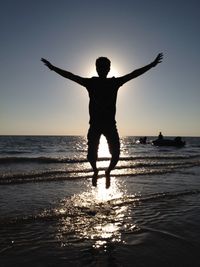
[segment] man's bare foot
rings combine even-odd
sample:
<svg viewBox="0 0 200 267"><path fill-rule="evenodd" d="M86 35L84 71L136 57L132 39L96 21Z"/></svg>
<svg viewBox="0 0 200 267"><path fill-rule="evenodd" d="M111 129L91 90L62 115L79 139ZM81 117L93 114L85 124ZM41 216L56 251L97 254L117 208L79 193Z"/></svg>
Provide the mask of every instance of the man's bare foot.
<svg viewBox="0 0 200 267"><path fill-rule="evenodd" d="M110 176L106 176L106 188L107 190L110 186Z"/></svg>
<svg viewBox="0 0 200 267"><path fill-rule="evenodd" d="M106 181L106 188L107 190L110 186L110 171L108 170L105 171Z"/></svg>
<svg viewBox="0 0 200 267"><path fill-rule="evenodd" d="M99 170L94 170L94 173L92 179L92 185L96 187L97 185L98 171Z"/></svg>
<svg viewBox="0 0 200 267"><path fill-rule="evenodd" d="M112 172L108 169L105 170L105 174L106 178L108 176L110 176L110 172Z"/></svg>

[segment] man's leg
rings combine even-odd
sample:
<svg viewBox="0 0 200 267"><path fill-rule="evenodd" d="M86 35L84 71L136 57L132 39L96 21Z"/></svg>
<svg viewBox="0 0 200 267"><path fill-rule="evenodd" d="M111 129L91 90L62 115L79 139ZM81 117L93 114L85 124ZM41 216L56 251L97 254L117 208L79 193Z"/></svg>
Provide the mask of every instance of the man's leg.
<svg viewBox="0 0 200 267"><path fill-rule="evenodd" d="M106 176L109 176L111 171L112 170L113 170L118 162L120 153L120 144L118 132L116 126L116 125L111 126L113 127L109 127L109 129L105 129L107 130L102 134L104 134L106 138L108 143L109 149L110 152L112 157L111 158L110 164L107 170L106 171Z"/></svg>
<svg viewBox="0 0 200 267"><path fill-rule="evenodd" d="M87 137L88 139L88 153L87 158L91 165L94 172L93 176L93 180L96 179L97 179L98 171L96 164L98 155L98 150L99 142L101 134L101 133L96 127L90 126ZM94 183L95 185L95 180Z"/></svg>

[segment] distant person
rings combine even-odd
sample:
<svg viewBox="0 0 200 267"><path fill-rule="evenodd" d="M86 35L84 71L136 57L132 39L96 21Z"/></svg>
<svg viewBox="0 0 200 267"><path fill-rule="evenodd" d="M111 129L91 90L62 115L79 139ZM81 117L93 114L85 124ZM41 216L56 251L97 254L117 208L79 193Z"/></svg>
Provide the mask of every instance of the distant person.
<svg viewBox="0 0 200 267"><path fill-rule="evenodd" d="M116 112L116 103L118 90L122 85L131 80L141 75L153 67L162 62L163 54L159 53L153 62L126 75L119 77L107 78L111 63L109 59L105 57L99 57L96 61L96 68L98 75L98 77L87 78L81 77L72 73L52 65L50 62L43 58L41 60L49 69L54 71L60 75L77 83L83 86L87 89L89 96L89 110L90 120L89 122L90 126L87 137L88 139L88 153L87 157L93 169L93 185L96 185L96 181L98 174L98 170L96 164L98 156L98 149L100 137L102 134L106 137L111 155L111 160L109 165L105 173L109 183L110 173L114 168L119 160L120 150L120 144L118 132L116 126L115 116Z"/></svg>
<svg viewBox="0 0 200 267"><path fill-rule="evenodd" d="M141 137L139 140L140 144L146 144L147 140L147 139L146 135L145 137Z"/></svg>
<svg viewBox="0 0 200 267"><path fill-rule="evenodd" d="M159 140L163 140L163 136L161 132L160 132L158 136L158 138Z"/></svg>

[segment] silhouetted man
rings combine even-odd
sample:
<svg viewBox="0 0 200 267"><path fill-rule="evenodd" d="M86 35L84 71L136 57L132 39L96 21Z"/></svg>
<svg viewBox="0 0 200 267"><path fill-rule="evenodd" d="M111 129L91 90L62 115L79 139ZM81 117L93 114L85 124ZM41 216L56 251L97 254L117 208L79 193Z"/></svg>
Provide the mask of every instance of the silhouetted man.
<svg viewBox="0 0 200 267"><path fill-rule="evenodd" d="M119 160L120 150L120 144L118 132L116 126L115 116L116 112L116 103L118 90L122 85L131 80L141 75L155 66L162 61L163 56L160 52L153 62L126 75L119 77L107 78L107 75L110 70L111 63L109 59L105 57L101 57L96 60L96 69L99 77L85 78L81 77L65 70L63 70L54 66L48 61L42 58L42 61L49 69L54 71L60 75L77 83L83 86L87 89L89 96L90 101L89 102L90 127L87 135L88 141L88 153L87 157L92 167L94 172L93 179L94 184L98 174L98 170L96 164L97 159L98 155L98 149L100 137L102 134L106 137L111 155L111 160L109 165L106 171L106 177L110 177L110 173L114 168Z"/></svg>

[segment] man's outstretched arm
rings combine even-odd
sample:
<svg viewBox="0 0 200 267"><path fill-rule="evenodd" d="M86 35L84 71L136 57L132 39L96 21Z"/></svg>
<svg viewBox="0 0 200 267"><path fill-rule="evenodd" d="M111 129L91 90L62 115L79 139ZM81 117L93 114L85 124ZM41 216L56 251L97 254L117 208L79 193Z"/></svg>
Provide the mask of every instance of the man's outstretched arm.
<svg viewBox="0 0 200 267"><path fill-rule="evenodd" d="M123 83L125 83L143 74L149 70L154 67L158 64L162 62L163 54L164 53L159 53L153 62L141 68L137 69L130 73L124 76L123 76L119 78L123 80Z"/></svg>
<svg viewBox="0 0 200 267"><path fill-rule="evenodd" d="M51 64L50 62L43 58L41 58L41 60L50 70L54 71L65 78L69 79L75 82L84 86L85 84L85 82L86 78L81 77L65 70L59 68Z"/></svg>

